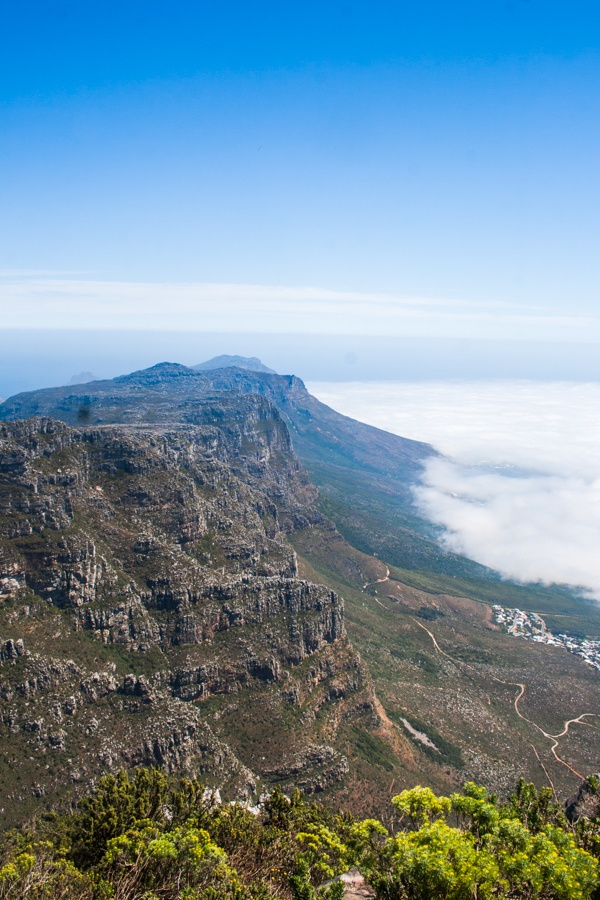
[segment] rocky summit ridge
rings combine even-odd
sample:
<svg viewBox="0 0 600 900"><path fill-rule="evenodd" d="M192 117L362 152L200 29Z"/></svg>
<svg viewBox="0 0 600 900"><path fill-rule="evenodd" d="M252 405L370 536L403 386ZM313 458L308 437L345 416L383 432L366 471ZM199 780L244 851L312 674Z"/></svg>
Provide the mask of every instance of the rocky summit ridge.
<svg viewBox="0 0 600 900"><path fill-rule="evenodd" d="M237 409L240 396L257 395L275 406L290 432L295 451L328 504L326 512L339 526L348 527L348 536L363 543L360 549L387 555L395 564L447 568L452 555L441 551L429 526L419 515L413 504L412 486L419 477L425 461L437 453L428 444L406 439L343 416L310 395L300 377L234 367L199 370L167 362L110 380L40 390L16 395L0 404L0 420L9 421L43 414L71 424L147 424L173 422L195 424L218 421L222 409ZM381 519L382 504L390 526L384 537L372 519ZM461 559L457 571L483 569Z"/></svg>

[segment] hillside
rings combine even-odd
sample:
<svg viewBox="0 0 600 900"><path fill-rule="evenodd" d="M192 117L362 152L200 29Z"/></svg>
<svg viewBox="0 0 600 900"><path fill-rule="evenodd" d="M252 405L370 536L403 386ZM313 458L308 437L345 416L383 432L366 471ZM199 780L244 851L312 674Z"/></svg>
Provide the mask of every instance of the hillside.
<svg viewBox="0 0 600 900"><path fill-rule="evenodd" d="M275 409L260 397L239 398L233 414L215 426L73 428L46 418L0 426L0 694L2 698L0 800L5 822L19 821L36 806L50 807L68 792L82 790L102 772L127 765L159 764L176 773L200 774L231 796L257 796L263 784L299 784L309 793L339 784L348 773L348 761L339 748L345 718L351 715L355 729L378 727L369 677L345 635L343 601L328 588L298 578L295 554L284 537L299 516L306 524L314 490L290 451L289 436Z"/></svg>
<svg viewBox="0 0 600 900"><path fill-rule="evenodd" d="M294 450L319 490L319 507L352 546L369 555L376 554L400 571L403 582L431 593L450 593L560 615L572 614L573 618L561 622L563 627L600 635L600 608L564 587L522 586L502 579L494 572L466 558L443 550L438 541L439 531L422 517L413 502L412 487L421 474L423 462L436 453L429 445L394 435L339 414L312 396L298 377L230 368L199 371L177 364L165 363L107 381L45 389L16 395L0 405L0 422L46 414L72 425L117 423L218 422L221 408L239 395L260 394L275 404L290 431Z"/></svg>
<svg viewBox="0 0 600 900"><path fill-rule="evenodd" d="M323 508L362 550L384 554L395 564L413 569L468 574L485 573L483 567L440 550L430 525L420 518L412 502L411 486L420 474L423 461L436 452L428 445L398 437L343 416L311 396L299 378L233 368L198 371L179 365L166 363L108 381L43 390L17 395L0 405L0 420L8 421L38 415L48 415L71 424L198 422L198 416L217 415L216 406L227 402L230 395L261 394L277 406L290 429L295 450L321 491ZM212 414L207 404L210 397L214 400ZM201 411L195 408L202 399Z"/></svg>
<svg viewBox="0 0 600 900"><path fill-rule="evenodd" d="M253 795L271 784L298 785L362 814L383 813L391 790L421 782L450 791L469 777L506 796L521 775L568 795L584 774L599 768L596 715L600 710L600 683L596 672L567 651L516 639L492 623L490 602L556 613L556 622L594 634L599 611L568 591L512 585L467 560L444 554L412 507L410 489L432 449L347 419L312 398L298 378L230 369L199 372L173 364L164 364L110 381L38 391L13 397L0 406L2 453L0 481L2 692L7 712L3 715L1 805L15 821L37 806L50 806L67 790L80 791L102 771L144 763L200 775L230 796Z"/></svg>

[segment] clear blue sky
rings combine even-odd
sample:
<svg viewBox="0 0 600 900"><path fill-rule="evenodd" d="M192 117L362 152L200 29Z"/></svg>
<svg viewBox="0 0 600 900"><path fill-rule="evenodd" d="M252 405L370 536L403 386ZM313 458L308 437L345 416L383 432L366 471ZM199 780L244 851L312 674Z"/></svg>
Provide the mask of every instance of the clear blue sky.
<svg viewBox="0 0 600 900"><path fill-rule="evenodd" d="M600 341L599 276L600 200L600 12L597 2L522 0L355 2L233 2L21 0L0 5L0 314L4 327L140 328L181 330L397 334L474 339ZM276 286L260 304L255 286Z"/></svg>

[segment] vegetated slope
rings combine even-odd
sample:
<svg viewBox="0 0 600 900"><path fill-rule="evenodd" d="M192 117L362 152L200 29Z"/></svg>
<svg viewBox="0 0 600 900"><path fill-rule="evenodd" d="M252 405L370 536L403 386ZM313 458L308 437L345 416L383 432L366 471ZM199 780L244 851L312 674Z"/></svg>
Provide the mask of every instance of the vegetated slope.
<svg viewBox="0 0 600 900"><path fill-rule="evenodd" d="M220 423L208 425L70 427L49 418L40 418L0 425L0 803L5 823L21 820L35 808L52 806L70 790L79 792L102 772L126 766L158 764L173 772L198 775L232 796L256 796L268 784L298 785L308 792L340 789L349 775L348 726L369 731L381 727L368 675L345 635L342 600L328 588L297 578L295 553L284 538L287 531L323 517L310 505L315 491L291 450L288 430L274 407L263 398L248 395L219 406ZM379 787L372 781L372 800Z"/></svg>
<svg viewBox="0 0 600 900"><path fill-rule="evenodd" d="M218 692L197 696L216 736L223 736L242 762L269 782L311 783L302 772L328 764L328 750L303 758L285 736L301 734L304 747L331 747L349 761L348 774L323 786L359 813L379 808L391 785L408 787L420 780L445 789L471 776L506 794L520 774L544 783L549 775L558 790L570 791L578 775L556 760L538 725L549 733L559 733L566 719L600 709L597 675L567 653L518 641L489 626L488 607L469 601L468 597L538 609L558 609L587 617L572 620L588 630L598 618L597 611L566 591L524 587L500 581L477 564L444 554L411 508L411 486L432 449L347 419L310 397L299 378L228 369L199 372L169 363L111 381L35 392L12 398L0 407L0 417L10 419L45 412L78 426L78 431L109 433L126 422L128 434L159 434L197 428L229 447L223 460L234 477L266 494L277 509L279 533L294 544L301 556L301 571L307 581L324 583L346 599L351 642L358 648L369 670L338 637L325 670L304 659L293 671L318 693L286 692L277 682L242 694ZM571 768L584 774L597 767L597 733L589 721L562 740ZM320 488L319 506L338 526L341 536L315 506L315 491L292 455L288 436ZM288 448L277 455L264 441L271 432L279 434L278 444ZM211 576L217 584L228 571L219 555ZM219 634L204 649L203 666L221 644ZM528 723L514 706L522 682L528 686L520 708ZM161 507L148 509L148 526ZM256 635L255 656L265 634ZM149 554L140 543L140 561ZM369 693L372 675L377 694ZM355 691L365 699L354 704Z"/></svg>
<svg viewBox="0 0 600 900"><path fill-rule="evenodd" d="M390 566L351 547L340 535L317 524L287 536L298 552L299 570L303 577L325 582L344 596L348 635L367 666L382 707L395 730L407 738L416 757L419 782L445 790L454 789L470 778L505 796L521 776L540 785L552 785L562 799L570 795L581 777L599 767L600 683L597 672L563 649L523 640L502 632L493 622L490 605L438 591L434 594L407 585ZM410 770L392 773L397 786L410 787ZM565 731L565 722L589 714Z"/></svg>
<svg viewBox="0 0 600 900"><path fill-rule="evenodd" d="M600 849L600 817L597 776L584 781L574 806L581 809L579 798L586 796L586 818L575 819L573 805L566 809L554 800L549 788L539 791L523 781L507 802L502 803L481 785L466 784L462 792L443 797L419 786L391 798L388 828L375 819L359 820L347 810L335 811L315 801L308 802L297 790L288 797L276 790L252 809L224 804L197 779L169 779L157 769L142 769L103 778L77 808L33 822L23 833L0 840L0 899L56 897L62 900L151 900L315 900L316 896L328 900L402 900L490 898L501 900L593 900L597 895Z"/></svg>

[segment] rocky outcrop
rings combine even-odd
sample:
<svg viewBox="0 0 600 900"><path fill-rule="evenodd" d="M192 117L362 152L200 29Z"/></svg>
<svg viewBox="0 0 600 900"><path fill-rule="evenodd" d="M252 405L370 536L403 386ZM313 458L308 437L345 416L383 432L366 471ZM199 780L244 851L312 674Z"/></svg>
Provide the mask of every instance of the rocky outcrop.
<svg viewBox="0 0 600 900"><path fill-rule="evenodd" d="M291 782L309 794L322 792L335 783L340 781L347 775L349 768L347 758L337 752L331 746L310 746L295 754L292 759L281 768L266 772L274 782L281 781Z"/></svg>
<svg viewBox="0 0 600 900"><path fill-rule="evenodd" d="M565 805L567 818L572 822L576 822L583 817L591 819L600 817L600 772L590 776L581 783L575 795L568 800Z"/></svg>
<svg viewBox="0 0 600 900"><path fill-rule="evenodd" d="M0 641L0 660L9 660L16 659L25 655L25 649L23 640L21 639L14 640L10 639L4 641Z"/></svg>
<svg viewBox="0 0 600 900"><path fill-rule="evenodd" d="M159 625L149 613L139 596L133 595L129 589L119 606L89 607L77 611L73 618L75 630L83 629L91 631L95 637L105 643L125 645L133 650L144 651L149 650L151 646L158 643L161 637Z"/></svg>
<svg viewBox="0 0 600 900"><path fill-rule="evenodd" d="M354 867L348 871L323 884L321 890L324 891L330 888L334 883L341 883L343 886L343 900L374 900L376 893L375 889L368 884L358 868Z"/></svg>

